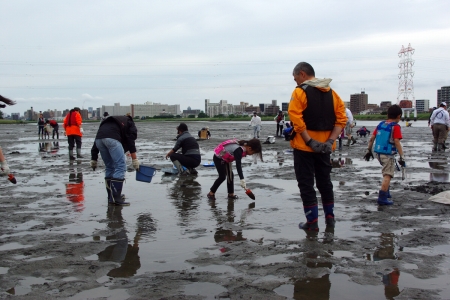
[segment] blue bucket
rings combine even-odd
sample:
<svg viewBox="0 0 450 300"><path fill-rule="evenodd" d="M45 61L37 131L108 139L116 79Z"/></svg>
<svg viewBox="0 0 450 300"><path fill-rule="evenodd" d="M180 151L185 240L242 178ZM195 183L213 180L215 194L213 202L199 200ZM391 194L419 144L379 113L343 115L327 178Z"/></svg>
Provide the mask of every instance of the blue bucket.
<svg viewBox="0 0 450 300"><path fill-rule="evenodd" d="M151 182L152 178L156 173L156 169L150 166L145 165L141 164L138 170L136 170L136 180L139 181L150 183Z"/></svg>

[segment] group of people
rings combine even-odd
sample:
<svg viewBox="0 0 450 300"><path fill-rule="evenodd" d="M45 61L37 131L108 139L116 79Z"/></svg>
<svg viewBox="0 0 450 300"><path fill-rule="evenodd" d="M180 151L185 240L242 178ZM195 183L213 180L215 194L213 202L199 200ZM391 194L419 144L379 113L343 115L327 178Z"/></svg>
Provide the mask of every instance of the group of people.
<svg viewBox="0 0 450 300"><path fill-rule="evenodd" d="M50 133L52 133L52 139L54 139L56 134L58 140L59 138L59 127L58 123L54 120L46 120L43 116L43 114L39 114L38 123L37 121L38 129L38 137L43 139L47 138L48 140L50 137Z"/></svg>

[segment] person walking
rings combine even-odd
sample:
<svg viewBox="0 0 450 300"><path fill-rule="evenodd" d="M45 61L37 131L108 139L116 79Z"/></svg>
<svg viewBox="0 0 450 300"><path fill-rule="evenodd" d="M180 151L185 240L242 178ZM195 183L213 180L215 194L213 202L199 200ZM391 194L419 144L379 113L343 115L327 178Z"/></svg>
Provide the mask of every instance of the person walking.
<svg viewBox="0 0 450 300"><path fill-rule="evenodd" d="M181 122L177 128L177 134L175 146L166 154L165 158L171 160L174 165L178 170L178 175L185 174L190 174L194 175L198 173L195 169L200 163L201 159L199 147L197 140L189 133L187 125ZM176 152L181 148L181 154ZM183 166L187 168L186 172L183 170Z"/></svg>
<svg viewBox="0 0 450 300"><path fill-rule="evenodd" d="M321 197L327 227L335 227L334 208L334 199L333 186L330 175L332 167L330 156L335 147L335 141L347 122L344 103L337 93L329 87L329 83L333 80L328 78L320 79L315 77L315 71L309 63L301 62L294 67L293 76L297 86L292 94L288 112L290 119L294 124L295 135L291 141L291 146L294 150L294 168L307 221L299 223L299 228L308 231L318 231L318 203L314 186L314 177Z"/></svg>
<svg viewBox="0 0 450 300"><path fill-rule="evenodd" d="M391 180L394 176L396 163L395 156L398 152L400 156L399 163L402 167L406 167L402 146L400 142L402 138L402 134L400 125L398 125L402 115L402 108L398 105L393 105L388 108L388 119L380 123L374 131L368 143L368 148L364 157L366 161L374 158L371 150L375 141L374 151L377 155L378 160L382 166L382 173L383 179L380 190L379 189L378 205L391 205L394 203L388 198L391 198L389 186Z"/></svg>
<svg viewBox="0 0 450 300"><path fill-rule="evenodd" d="M44 139L45 121L45 117L44 119L43 114L39 114L38 123L37 121L38 129L38 136L39 140L40 138Z"/></svg>
<svg viewBox="0 0 450 300"><path fill-rule="evenodd" d="M79 113L80 109L76 106L75 108L70 110L70 111L66 116L63 123L64 128L68 139L69 149L69 160L75 160L73 149L76 143L76 148L77 158L84 158L81 154L82 138L82 133L81 129L82 121L81 114Z"/></svg>
<svg viewBox="0 0 450 300"><path fill-rule="evenodd" d="M433 136L433 151L444 151L446 147L445 146L445 141L447 137L448 131L450 127L450 120L446 102L442 102L438 109L434 110L430 118L430 125L432 130Z"/></svg>
<svg viewBox="0 0 450 300"><path fill-rule="evenodd" d="M253 115L250 122L249 126L252 126L253 128L254 138L260 138L261 123L262 125L261 118L257 115L256 111L252 113L254 114Z"/></svg>
<svg viewBox="0 0 450 300"><path fill-rule="evenodd" d="M352 135L352 128L354 127L353 116L351 111L347 108L344 109L346 110L347 122L345 128L345 134L347 137L347 145L345 146L350 146L350 142L352 142L351 145L355 144L356 142L355 138Z"/></svg>
<svg viewBox="0 0 450 300"><path fill-rule="evenodd" d="M55 133L57 137L58 140L59 138L59 126L56 120L50 120L50 125L53 129L52 134L52 139L56 138L55 137Z"/></svg>
<svg viewBox="0 0 450 300"><path fill-rule="evenodd" d="M90 164L94 171L97 166L98 154L100 153L105 165L105 183L108 199L108 204L126 206L131 204L125 201L125 197L122 193L123 185L127 168L125 152L129 151L132 159L133 168L137 170L140 164L136 152L135 141L137 138L137 129L132 118L125 116L110 116L102 121L96 135L94 144L91 150L91 160Z"/></svg>
<svg viewBox="0 0 450 300"><path fill-rule="evenodd" d="M228 140L223 142L216 147L214 151L213 161L219 176L215 181L206 197L210 200L216 200L215 194L220 185L227 179L227 183L228 199L236 199L238 198L234 193L234 175L232 169L232 162L236 161L236 167L240 180L240 184L242 188L246 189L246 183L243 175L241 163L242 158L248 155L259 154L262 161L262 146L259 139L252 139L250 140Z"/></svg>
<svg viewBox="0 0 450 300"><path fill-rule="evenodd" d="M285 117L283 112L281 111L283 110L279 110L278 114L277 115L274 119L277 124L277 129L276 134L277 138L279 136L281 137L285 121ZM278 133L279 131L279 134Z"/></svg>

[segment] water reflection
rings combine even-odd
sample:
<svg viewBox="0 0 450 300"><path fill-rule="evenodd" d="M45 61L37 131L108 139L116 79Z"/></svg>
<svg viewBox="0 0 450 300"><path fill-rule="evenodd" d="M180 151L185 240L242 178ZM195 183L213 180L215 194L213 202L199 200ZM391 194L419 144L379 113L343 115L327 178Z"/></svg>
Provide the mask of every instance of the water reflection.
<svg viewBox="0 0 450 300"><path fill-rule="evenodd" d="M65 184L66 186L66 198L73 203L76 211L81 212L84 208L84 186L82 170L81 168L71 168L69 176L69 182Z"/></svg>
<svg viewBox="0 0 450 300"><path fill-rule="evenodd" d="M277 163L278 161L279 166L282 166L285 160L284 157L283 152L277 152L276 157Z"/></svg>
<svg viewBox="0 0 450 300"><path fill-rule="evenodd" d="M59 150L59 142L41 142L43 143L38 143L38 151L41 156L42 156L45 154L56 154Z"/></svg>
<svg viewBox="0 0 450 300"><path fill-rule="evenodd" d="M197 182L196 177L188 175L190 176L179 176L171 186L170 184L169 197L175 201L172 202L177 209L180 218L183 226L187 226L192 218L192 214L196 213L198 208L201 197L201 186L199 182Z"/></svg>
<svg viewBox="0 0 450 300"><path fill-rule="evenodd" d="M137 219L137 229L132 244L129 244L125 222L122 216L122 206L114 206L110 205L107 210L107 217L108 221L107 226L112 233L106 237L106 240L115 242L114 244L107 247L102 252L98 253L99 261L111 261L120 263L120 266L111 270L107 274L107 276L116 277L130 277L135 275L137 271L141 266L140 262L140 258L138 254L139 250L139 242L142 238L151 236L156 230L156 225L150 214L146 213L140 214Z"/></svg>
<svg viewBox="0 0 450 300"><path fill-rule="evenodd" d="M346 165L352 165L352 160L351 158L347 158L339 157L337 158L332 158L331 160L332 168L340 168L345 166Z"/></svg>
<svg viewBox="0 0 450 300"><path fill-rule="evenodd" d="M375 251L372 258L370 254L367 254L367 260L371 260L376 261L386 259L397 259L397 257L395 253L395 234L393 233L381 233L380 240L380 244Z"/></svg>
<svg viewBox="0 0 450 300"><path fill-rule="evenodd" d="M330 293L331 283L329 279L329 274L325 274L320 278L308 278L299 280L294 283L294 293L293 298L297 300L301 300L306 299L315 300L330 299Z"/></svg>
<svg viewBox="0 0 450 300"><path fill-rule="evenodd" d="M384 290L386 299L393 300L394 298L400 294L400 289L399 291L398 283L400 275L400 271L396 268L394 268L394 270L388 274L376 273L382 276L382 281L384 285Z"/></svg>
<svg viewBox="0 0 450 300"><path fill-rule="evenodd" d="M450 180L450 178L449 173L430 173L430 181L443 182L449 182ZM445 161L440 161L438 162L428 162L431 169L444 170L447 168L447 162Z"/></svg>

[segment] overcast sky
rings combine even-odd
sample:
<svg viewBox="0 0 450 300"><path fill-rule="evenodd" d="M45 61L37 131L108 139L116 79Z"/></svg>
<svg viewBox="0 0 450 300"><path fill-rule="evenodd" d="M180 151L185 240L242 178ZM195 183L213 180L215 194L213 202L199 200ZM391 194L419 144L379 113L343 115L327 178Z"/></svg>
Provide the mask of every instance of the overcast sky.
<svg viewBox="0 0 450 300"><path fill-rule="evenodd" d="M363 88L369 96L369 104L387 100L396 102L398 94L399 52L402 45L415 47L414 83L416 99L429 99L433 107L436 102L437 89L450 84L450 1L402 1L398 0L364 1L287 1L283 0L257 1L250 0L126 1L41 0L37 1L0 0L0 94L17 101L17 105L4 109L5 113L23 112L33 106L35 110L98 107L118 102L122 105L143 103L147 101L171 104L180 104L181 108L204 109L204 98L215 102L226 100L233 105L243 101L256 105L276 99L279 103L288 102L295 85L292 75L293 67L300 61L310 62L315 69L317 77L332 78L331 86L345 101L349 101L350 94L360 93Z"/></svg>

